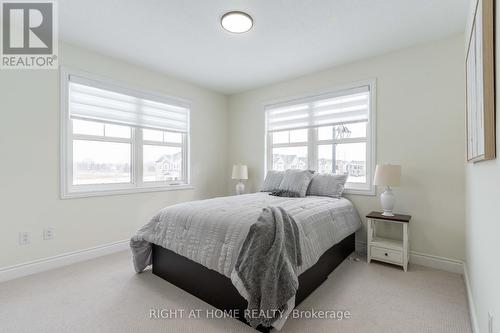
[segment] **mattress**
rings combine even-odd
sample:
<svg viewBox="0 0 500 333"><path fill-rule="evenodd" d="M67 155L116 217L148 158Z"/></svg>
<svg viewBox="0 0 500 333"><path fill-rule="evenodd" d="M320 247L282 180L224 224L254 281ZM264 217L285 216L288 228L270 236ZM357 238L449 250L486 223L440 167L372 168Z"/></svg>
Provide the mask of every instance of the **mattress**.
<svg viewBox="0 0 500 333"><path fill-rule="evenodd" d="M141 271L151 264L151 244L155 244L163 247L229 277L235 265L239 252L251 225L256 222L263 208L270 206L282 207L298 224L303 264L299 269L299 274L313 266L324 252L360 228L361 222L355 207L348 199L313 196L302 198L292 198L271 196L266 192L257 193L188 202L165 207L132 237L131 243L136 271Z"/></svg>

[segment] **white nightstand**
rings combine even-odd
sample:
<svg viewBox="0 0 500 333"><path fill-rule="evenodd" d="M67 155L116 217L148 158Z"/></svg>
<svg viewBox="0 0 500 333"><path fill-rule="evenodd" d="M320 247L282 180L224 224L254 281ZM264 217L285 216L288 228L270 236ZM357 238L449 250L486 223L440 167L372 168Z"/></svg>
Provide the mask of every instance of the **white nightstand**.
<svg viewBox="0 0 500 333"><path fill-rule="evenodd" d="M405 215L395 214L395 216L385 216L380 212L372 212L366 216L367 220L367 260L369 264L372 260L376 260L402 266L405 272L407 271L410 250L409 243L409 224L411 217L410 215ZM398 240L394 239L384 238L377 235L375 226L377 222L388 223L396 223L402 225L402 239Z"/></svg>

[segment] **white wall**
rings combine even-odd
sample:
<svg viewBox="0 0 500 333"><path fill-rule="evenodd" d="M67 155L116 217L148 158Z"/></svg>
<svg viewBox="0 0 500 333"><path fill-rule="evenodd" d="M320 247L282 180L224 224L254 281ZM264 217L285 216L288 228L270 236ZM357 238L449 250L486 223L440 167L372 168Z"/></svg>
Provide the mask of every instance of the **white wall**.
<svg viewBox="0 0 500 333"><path fill-rule="evenodd" d="M0 228L0 268L54 255L127 239L162 207L179 202L224 195L226 191L227 166L227 112L226 97L181 81L114 59L63 43L60 47L60 61L61 65L107 77L130 86L180 97L192 101L192 115L191 158L193 190L174 191L63 200L59 200L59 71L39 70L13 70L0 72ZM18 234L21 230L31 232L32 244L27 246L18 246ZM55 240L42 241L42 229L48 226L55 228Z"/></svg>
<svg viewBox="0 0 500 333"><path fill-rule="evenodd" d="M411 228L411 248L415 251L456 259L464 259L464 114L463 35L457 35L448 39L376 57L230 97L228 106L224 96L127 63L66 44L61 45L60 59L62 65L108 77L128 85L192 100L192 178L195 190L160 192L63 200L59 199L59 78L58 71L0 71L0 157L0 226L0 268L128 238L160 208L174 203L234 193L234 182L227 182L229 166L236 162L248 163L250 175L249 190L256 191L264 176L264 116L262 105L266 101L314 92L341 84L373 78L377 78L378 162L394 162L403 164L403 186L396 190L398 196L397 211L414 215ZM350 196L362 215L379 208L378 197L366 196ZM31 232L32 245L18 246L18 231ZM48 226L56 228L55 240L42 241L42 229ZM364 241L365 233L360 233L357 240Z"/></svg>
<svg viewBox="0 0 500 333"><path fill-rule="evenodd" d="M413 215L410 240L412 250L428 254L462 260L464 256L464 100L464 64L463 35L459 34L446 39L346 65L278 84L265 87L230 97L229 102L230 147L229 152L229 163L243 163L249 165L249 177L248 186L250 191L257 191L264 177L265 136L263 104L267 101L306 94L348 83L373 78L377 78L377 161L381 163L390 162L403 164L402 186L396 190L397 200L396 211ZM380 208L378 196L350 196L362 216L369 212ZM233 192L234 183L228 183L228 191ZM361 241L366 240L363 232L356 238Z"/></svg>
<svg viewBox="0 0 500 333"><path fill-rule="evenodd" d="M467 165L466 174L466 260L475 313L480 332L488 332L488 311L494 315L493 332L500 332L500 261L497 257L500 253L500 243L499 239L500 231L500 117L498 105L500 105L500 63L500 20L496 20L496 136L497 158L493 160ZM500 19L500 7L496 6L496 17Z"/></svg>

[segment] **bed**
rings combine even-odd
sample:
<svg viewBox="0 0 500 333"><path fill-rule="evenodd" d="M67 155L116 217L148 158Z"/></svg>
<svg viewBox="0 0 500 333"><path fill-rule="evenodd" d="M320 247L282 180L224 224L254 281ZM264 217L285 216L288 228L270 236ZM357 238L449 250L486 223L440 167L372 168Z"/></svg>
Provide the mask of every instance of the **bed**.
<svg viewBox="0 0 500 333"><path fill-rule="evenodd" d="M257 193L189 202L171 206L162 210L132 238L131 245L134 255L135 270L139 272L152 264L154 274L185 290L219 309L241 314L246 307L246 300L239 294L232 281L231 276L238 254L251 226L258 218L263 208L271 206L281 206L296 222L299 230L303 261L298 271L299 288L295 297L296 306L321 284L328 276L354 249L354 232L362 225L355 208L350 201L344 198L335 198L315 196L308 196L304 198L292 198L271 196L266 192ZM270 327L257 327L261 331L268 331ZM245 317L236 315L235 318L245 322Z"/></svg>

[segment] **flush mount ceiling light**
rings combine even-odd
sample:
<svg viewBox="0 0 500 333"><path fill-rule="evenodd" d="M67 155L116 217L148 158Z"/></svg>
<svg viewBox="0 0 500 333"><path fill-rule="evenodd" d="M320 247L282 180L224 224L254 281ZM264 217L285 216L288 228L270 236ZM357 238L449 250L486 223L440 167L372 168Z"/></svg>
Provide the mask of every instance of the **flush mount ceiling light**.
<svg viewBox="0 0 500 333"><path fill-rule="evenodd" d="M231 11L224 14L221 18L221 24L224 29L229 32L234 33L243 33L247 32L252 28L253 24L253 20L251 16L243 12L239 11Z"/></svg>

